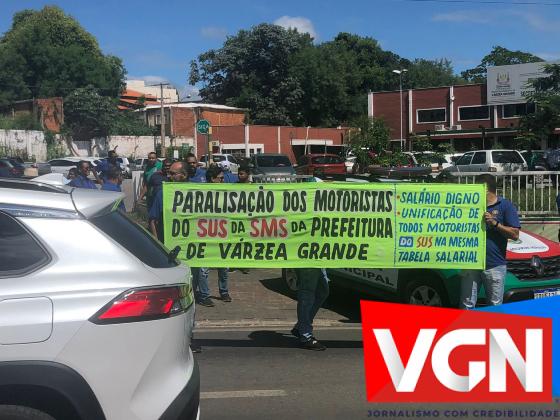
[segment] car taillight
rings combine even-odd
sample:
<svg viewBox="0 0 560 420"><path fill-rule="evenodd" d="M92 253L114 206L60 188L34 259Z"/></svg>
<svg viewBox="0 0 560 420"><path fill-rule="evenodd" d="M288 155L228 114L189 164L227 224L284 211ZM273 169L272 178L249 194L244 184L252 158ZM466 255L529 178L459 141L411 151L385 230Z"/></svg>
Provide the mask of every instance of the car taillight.
<svg viewBox="0 0 560 420"><path fill-rule="evenodd" d="M108 324L146 321L167 318L181 313L187 310L191 305L193 301L193 294L190 284L183 285L167 286L133 289L129 290L119 295L89 319L96 324Z"/></svg>

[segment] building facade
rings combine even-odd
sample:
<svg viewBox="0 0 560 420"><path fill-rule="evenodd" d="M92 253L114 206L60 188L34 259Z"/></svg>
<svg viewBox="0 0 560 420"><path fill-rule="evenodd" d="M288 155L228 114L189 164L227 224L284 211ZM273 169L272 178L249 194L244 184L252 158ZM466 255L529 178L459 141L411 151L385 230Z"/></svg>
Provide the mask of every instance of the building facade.
<svg viewBox="0 0 560 420"><path fill-rule="evenodd" d="M154 86L146 85L145 80L126 80L126 89L135 91L145 95L149 95L159 101L161 100L161 90L160 86ZM178 91L174 87L168 86L163 86L163 103L176 103L180 101Z"/></svg>
<svg viewBox="0 0 560 420"><path fill-rule="evenodd" d="M392 145L397 149L402 142L408 151L411 145L410 139L415 135L428 136L434 145L443 142L450 142L456 151L465 151L475 149L488 149L497 144L507 148L511 147L518 132L520 118L528 113L534 112L534 105L523 102L492 105L488 105L486 84L473 84L408 90L398 91L368 93L368 114L372 117L383 118L390 129ZM536 146L544 149L553 145L542 144ZM401 140L401 120L403 137Z"/></svg>

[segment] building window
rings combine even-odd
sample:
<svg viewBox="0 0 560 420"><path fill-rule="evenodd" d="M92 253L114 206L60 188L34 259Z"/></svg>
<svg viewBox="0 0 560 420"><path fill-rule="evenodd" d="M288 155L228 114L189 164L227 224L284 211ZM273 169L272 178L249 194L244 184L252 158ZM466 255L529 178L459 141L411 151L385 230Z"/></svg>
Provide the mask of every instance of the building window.
<svg viewBox="0 0 560 420"><path fill-rule="evenodd" d="M521 117L525 115L530 114L535 112L535 103L522 103L518 104L508 104L502 106L502 118L516 118Z"/></svg>
<svg viewBox="0 0 560 420"><path fill-rule="evenodd" d="M446 108L436 108L434 109L421 109L417 110L417 123L431 123L446 122Z"/></svg>
<svg viewBox="0 0 560 420"><path fill-rule="evenodd" d="M490 117L489 106L468 106L464 107L459 107L459 121L474 120L488 120Z"/></svg>

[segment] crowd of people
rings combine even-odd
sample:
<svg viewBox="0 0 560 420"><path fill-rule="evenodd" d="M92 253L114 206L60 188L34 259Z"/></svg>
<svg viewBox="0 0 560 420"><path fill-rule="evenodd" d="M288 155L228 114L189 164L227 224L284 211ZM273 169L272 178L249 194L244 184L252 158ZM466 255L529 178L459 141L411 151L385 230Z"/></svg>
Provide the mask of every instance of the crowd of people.
<svg viewBox="0 0 560 420"><path fill-rule="evenodd" d="M486 270L462 270L460 308L471 309L476 306L478 291L483 285L489 305L498 305L502 303L506 270L506 249L508 239L516 240L519 235L520 224L516 209L512 203L496 194L496 179L492 175L484 174L477 177L476 182L485 184L487 192L487 210L483 217L487 227ZM207 168L200 166L195 154L189 154L182 160L166 159L162 161L158 160L155 152L148 154L148 162L143 174L141 198L145 199L147 204L149 232L163 244L164 240L163 217L163 182L219 183L250 183L250 167L240 166L237 176L214 163ZM325 350L325 346L313 337L313 319L329 294L327 271L317 268L296 269L298 293L297 322L290 332L300 340L301 347L312 350ZM97 166L98 172L86 161L81 161L69 173L70 185L79 188L97 189L96 183L101 185L102 190L121 191L122 174L115 151L110 151L108 158L102 160ZM216 306L210 295L208 280L210 269L206 267L192 268L193 287L197 304L208 307ZM229 291L229 273L232 269L218 268L218 289L221 301L228 303L232 301ZM92 171L96 182L92 181L89 176ZM119 208L124 211L124 206L121 201ZM194 346L195 350L200 350L199 346Z"/></svg>

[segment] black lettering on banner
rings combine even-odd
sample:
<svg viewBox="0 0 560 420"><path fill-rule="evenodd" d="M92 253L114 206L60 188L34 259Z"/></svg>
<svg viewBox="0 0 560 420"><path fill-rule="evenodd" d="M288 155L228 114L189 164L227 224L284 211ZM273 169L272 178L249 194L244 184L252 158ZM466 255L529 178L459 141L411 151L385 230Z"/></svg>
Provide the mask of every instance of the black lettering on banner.
<svg viewBox="0 0 560 420"><path fill-rule="evenodd" d="M254 243L246 242L239 242L234 244L230 243L218 243L221 259L253 260L287 260L287 251L285 242L278 243L270 242L266 243L258 242Z"/></svg>
<svg viewBox="0 0 560 420"><path fill-rule="evenodd" d="M304 189L300 191L283 191L283 212L305 212L306 210L307 202L306 204L307 193Z"/></svg>
<svg viewBox="0 0 560 420"><path fill-rule="evenodd" d="M205 255L206 243L202 242L200 243L190 243L186 244L186 249L185 253L186 259L191 259L195 258L200 259L205 257Z"/></svg>
<svg viewBox="0 0 560 420"><path fill-rule="evenodd" d="M183 193L182 192L177 190L174 195L173 202L172 210L175 214L178 207L183 203L184 199Z"/></svg>
<svg viewBox="0 0 560 420"><path fill-rule="evenodd" d="M325 260L329 261L342 260L351 260L357 257L360 260L367 260L368 256L368 244L360 244L359 246L353 243L324 243L320 244L315 242L304 242L299 245L297 255L299 259L310 260Z"/></svg>
<svg viewBox="0 0 560 420"><path fill-rule="evenodd" d="M189 220L187 219L180 220L174 218L172 221L172 237L179 237L177 236L187 237L189 236L190 228Z"/></svg>
<svg viewBox="0 0 560 420"><path fill-rule="evenodd" d="M244 221L238 221L232 220L231 223L231 233L233 234L244 233L245 231Z"/></svg>

